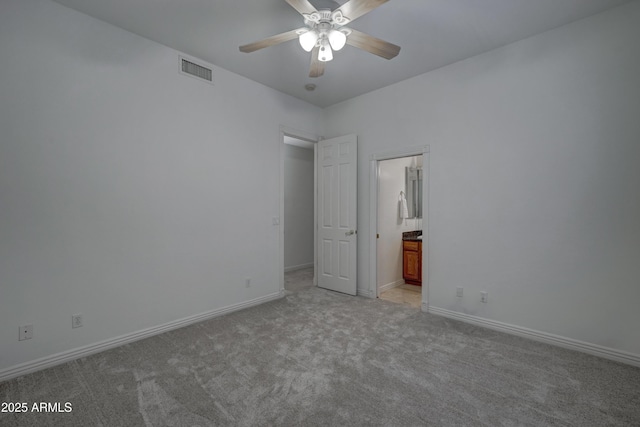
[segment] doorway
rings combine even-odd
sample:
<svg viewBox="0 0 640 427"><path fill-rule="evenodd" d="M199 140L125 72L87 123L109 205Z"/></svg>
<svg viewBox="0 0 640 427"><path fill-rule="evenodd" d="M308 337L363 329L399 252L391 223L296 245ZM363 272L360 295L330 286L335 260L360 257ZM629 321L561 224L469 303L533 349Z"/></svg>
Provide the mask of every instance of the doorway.
<svg viewBox="0 0 640 427"><path fill-rule="evenodd" d="M285 215L285 148L294 142L302 148L308 148L308 143L312 143L314 156L313 168L313 204L308 206L313 212L313 285L327 289L353 295L358 293L357 282L357 136L353 134L326 139L318 139L314 136L281 126L280 209L280 215L273 218L273 225L278 227L280 246L279 256L280 274L280 294L285 295L285 270L294 271L299 268L307 268L308 262L285 262L285 251L289 251L285 242L285 230L291 222L290 218L299 215L295 209L290 215Z"/></svg>
<svg viewBox="0 0 640 427"><path fill-rule="evenodd" d="M371 233L370 240L370 296L407 304L427 312L428 302L428 222L428 180L429 146L421 146L372 155L370 165ZM409 180L417 176L421 176L421 186ZM403 210L402 198L408 199L408 212ZM407 259L413 265L411 273L407 275Z"/></svg>
<svg viewBox="0 0 640 427"><path fill-rule="evenodd" d="M282 219L283 257L284 273L282 286L284 291L295 292L314 286L315 282L315 254L314 247L315 237L314 233L315 213L315 143L306 139L299 137L283 134L282 149L282 173L283 177L282 190L283 194Z"/></svg>
<svg viewBox="0 0 640 427"><path fill-rule="evenodd" d="M421 155L382 160L378 164L378 204L377 213L378 217L377 246L377 294L378 298L420 309L422 300L421 295L422 291L420 270L422 254L422 216L420 191L422 186L422 178L423 156Z"/></svg>

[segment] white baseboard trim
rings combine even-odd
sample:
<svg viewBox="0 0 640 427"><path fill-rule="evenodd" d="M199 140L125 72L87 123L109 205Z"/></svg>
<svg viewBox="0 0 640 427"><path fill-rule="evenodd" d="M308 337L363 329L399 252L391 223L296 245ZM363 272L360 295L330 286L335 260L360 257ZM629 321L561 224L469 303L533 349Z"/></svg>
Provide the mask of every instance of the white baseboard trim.
<svg viewBox="0 0 640 427"><path fill-rule="evenodd" d="M491 329L526 338L593 355L627 364L640 367L640 355L610 348L557 335L488 319L431 306L428 306L428 312L434 314Z"/></svg>
<svg viewBox="0 0 640 427"><path fill-rule="evenodd" d="M277 292L265 296L198 314L173 321L167 323L109 339L96 343L55 354L0 370L0 383L11 379L81 358L127 344L146 338L230 313L278 299L284 296L284 293Z"/></svg>
<svg viewBox="0 0 640 427"><path fill-rule="evenodd" d="M361 296L370 298L374 298L376 297L374 292L373 291L369 289L357 288L357 296Z"/></svg>
<svg viewBox="0 0 640 427"><path fill-rule="evenodd" d="M285 273L312 267L314 267L314 262L309 262L311 263L307 263L293 266L285 267L284 270Z"/></svg>
<svg viewBox="0 0 640 427"><path fill-rule="evenodd" d="M405 284L405 281L403 279L388 283L379 287L378 290L379 293L398 287Z"/></svg>

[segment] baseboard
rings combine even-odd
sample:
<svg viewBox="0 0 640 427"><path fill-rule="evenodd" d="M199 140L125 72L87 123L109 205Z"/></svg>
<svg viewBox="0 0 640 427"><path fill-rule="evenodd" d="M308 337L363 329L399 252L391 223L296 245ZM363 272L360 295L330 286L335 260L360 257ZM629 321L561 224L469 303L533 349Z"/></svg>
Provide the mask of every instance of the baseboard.
<svg viewBox="0 0 640 427"><path fill-rule="evenodd" d="M373 291L369 289L357 288L357 296L361 296L370 298L374 298L376 297L374 292Z"/></svg>
<svg viewBox="0 0 640 427"><path fill-rule="evenodd" d="M627 364L640 367L640 355L622 351L565 337L501 322L491 320L475 316L436 307L428 306L428 312L434 314L491 329L526 338L593 355Z"/></svg>
<svg viewBox="0 0 640 427"><path fill-rule="evenodd" d="M285 267L284 270L285 273L303 269L314 267L314 263L312 262L308 263L293 266Z"/></svg>
<svg viewBox="0 0 640 427"><path fill-rule="evenodd" d="M48 368L97 353L127 344L146 338L220 316L281 298L285 293L277 292L262 297L205 312L135 332L74 349L48 356L1 370L0 371L0 382Z"/></svg>
<svg viewBox="0 0 640 427"><path fill-rule="evenodd" d="M402 279L380 286L378 289L378 293L379 293L398 287L405 284L405 281Z"/></svg>

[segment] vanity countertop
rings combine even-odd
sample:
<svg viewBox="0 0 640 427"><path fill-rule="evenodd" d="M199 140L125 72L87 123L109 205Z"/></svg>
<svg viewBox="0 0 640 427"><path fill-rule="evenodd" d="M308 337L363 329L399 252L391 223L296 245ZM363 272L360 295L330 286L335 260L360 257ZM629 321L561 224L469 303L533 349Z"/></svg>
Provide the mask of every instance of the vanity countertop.
<svg viewBox="0 0 640 427"><path fill-rule="evenodd" d="M403 232L402 235L402 240L405 241L421 241L422 239L422 230L415 230L417 231Z"/></svg>

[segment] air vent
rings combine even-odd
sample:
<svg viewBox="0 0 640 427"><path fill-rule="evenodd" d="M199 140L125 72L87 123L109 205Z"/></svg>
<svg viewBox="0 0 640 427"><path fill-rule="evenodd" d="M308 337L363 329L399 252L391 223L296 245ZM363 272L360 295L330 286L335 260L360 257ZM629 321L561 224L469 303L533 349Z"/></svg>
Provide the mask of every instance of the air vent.
<svg viewBox="0 0 640 427"><path fill-rule="evenodd" d="M181 57L181 72L188 75L204 80L210 83L213 83L212 76L212 70Z"/></svg>

